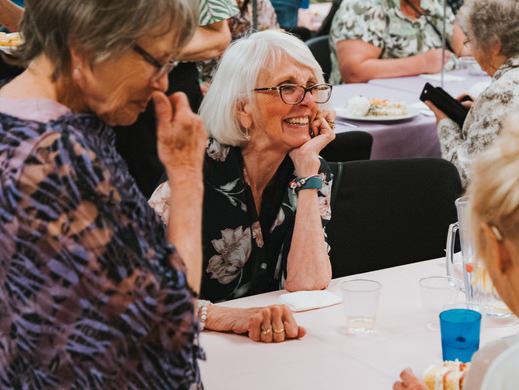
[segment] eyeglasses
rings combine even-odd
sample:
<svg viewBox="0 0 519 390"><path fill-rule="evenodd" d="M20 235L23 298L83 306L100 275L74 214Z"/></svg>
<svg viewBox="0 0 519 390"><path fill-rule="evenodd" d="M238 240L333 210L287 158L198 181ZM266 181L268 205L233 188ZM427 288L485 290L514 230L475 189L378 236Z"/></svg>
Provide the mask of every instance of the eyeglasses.
<svg viewBox="0 0 519 390"><path fill-rule="evenodd" d="M306 87L294 84L283 84L276 87L262 88L258 88L254 89L255 92L270 91L277 91L282 101L287 104L292 105L300 104L304 99L307 92L310 92L315 102L319 104L326 103L330 98L332 90L332 85L324 83L322 84L318 84Z"/></svg>
<svg viewBox="0 0 519 390"><path fill-rule="evenodd" d="M145 61L154 66L157 70L156 74L152 77L152 81L158 80L171 71L174 67L178 65L179 61L172 60L164 64L159 61L153 56L137 44L133 44L133 50L142 57Z"/></svg>

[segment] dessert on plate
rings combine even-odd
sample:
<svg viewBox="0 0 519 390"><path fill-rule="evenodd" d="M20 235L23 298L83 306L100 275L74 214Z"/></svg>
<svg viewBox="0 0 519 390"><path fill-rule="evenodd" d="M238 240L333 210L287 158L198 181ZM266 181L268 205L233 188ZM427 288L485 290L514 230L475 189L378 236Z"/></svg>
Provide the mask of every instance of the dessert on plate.
<svg viewBox="0 0 519 390"><path fill-rule="evenodd" d="M463 363L459 361L444 361L441 365L431 365L426 371L424 377L424 381L428 389L429 390L462 390L465 381L465 377L470 367L470 363Z"/></svg>
<svg viewBox="0 0 519 390"><path fill-rule="evenodd" d="M21 38L19 34L17 33L8 33L0 32L0 46L2 46L13 47L18 45L21 44Z"/></svg>
<svg viewBox="0 0 519 390"><path fill-rule="evenodd" d="M376 98L369 99L363 96L356 96L349 99L346 106L346 110L348 114L354 117L368 117L372 118L381 117L398 117L407 115L408 112L406 104L401 102L390 102L389 100Z"/></svg>

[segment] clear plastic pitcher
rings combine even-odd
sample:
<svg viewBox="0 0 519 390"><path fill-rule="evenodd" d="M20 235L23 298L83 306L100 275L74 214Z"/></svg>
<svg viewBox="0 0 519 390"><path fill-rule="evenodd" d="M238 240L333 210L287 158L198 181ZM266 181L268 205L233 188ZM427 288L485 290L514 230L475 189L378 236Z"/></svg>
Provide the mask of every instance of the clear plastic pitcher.
<svg viewBox="0 0 519 390"><path fill-rule="evenodd" d="M477 259L475 255L470 224L468 220L469 214L468 206L469 204L469 196L464 196L456 200L455 203L457 210L458 222L451 224L449 228L446 248L446 261L447 275L452 277L463 278L464 287L467 303L487 315L498 317L507 317L512 315L511 311L501 299L494 287L483 261ZM454 261L454 247L457 232L459 232L462 256L462 267L456 267Z"/></svg>

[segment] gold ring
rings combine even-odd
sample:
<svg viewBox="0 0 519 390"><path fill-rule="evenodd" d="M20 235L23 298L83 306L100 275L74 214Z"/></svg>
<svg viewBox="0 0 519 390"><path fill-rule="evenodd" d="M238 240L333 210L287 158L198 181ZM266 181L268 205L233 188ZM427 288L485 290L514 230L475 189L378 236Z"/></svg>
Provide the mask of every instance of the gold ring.
<svg viewBox="0 0 519 390"><path fill-rule="evenodd" d="M285 331L285 329L283 328L279 329L273 329L273 332L277 334L284 333Z"/></svg>
<svg viewBox="0 0 519 390"><path fill-rule="evenodd" d="M265 329L262 328L261 334L262 333L263 335L267 335L272 332L272 328L270 327L266 329Z"/></svg>
<svg viewBox="0 0 519 390"><path fill-rule="evenodd" d="M328 121L328 123L331 129L335 129L335 122L333 121Z"/></svg>

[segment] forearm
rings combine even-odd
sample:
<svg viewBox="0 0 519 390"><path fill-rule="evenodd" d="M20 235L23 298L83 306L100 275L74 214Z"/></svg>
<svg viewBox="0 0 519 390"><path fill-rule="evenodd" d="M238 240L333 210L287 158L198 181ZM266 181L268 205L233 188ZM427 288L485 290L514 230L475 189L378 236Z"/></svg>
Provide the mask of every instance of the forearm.
<svg viewBox="0 0 519 390"><path fill-rule="evenodd" d="M316 190L301 190L298 195L298 202L293 235L287 263L287 276L285 284L285 288L290 291L305 290L319 290L327 287L331 279L331 267L327 251L327 245L324 239L324 235L319 208L318 194Z"/></svg>
<svg viewBox="0 0 519 390"><path fill-rule="evenodd" d="M425 72L426 66L424 56L420 54L411 57L396 59L368 59L351 66L347 64L341 66L341 76L344 82L353 83L357 83L366 82L373 79L398 77L418 75Z"/></svg>
<svg viewBox="0 0 519 390"><path fill-rule="evenodd" d="M231 34L226 20L212 24L209 26L202 26L198 27L192 39L186 47L182 51L178 60L187 61L201 61L219 57L225 50L228 46L231 40Z"/></svg>
<svg viewBox="0 0 519 390"><path fill-rule="evenodd" d="M203 193L203 181L201 172L172 172L168 171L169 184L170 188L170 197L169 201L170 207L169 214L168 235L171 242L175 245L185 264L188 282L193 290L198 292L200 288L202 269L202 215Z"/></svg>
<svg viewBox="0 0 519 390"><path fill-rule="evenodd" d="M0 24L5 26L9 31L17 31L21 20L23 15L23 8L20 7L8 0L0 0Z"/></svg>

